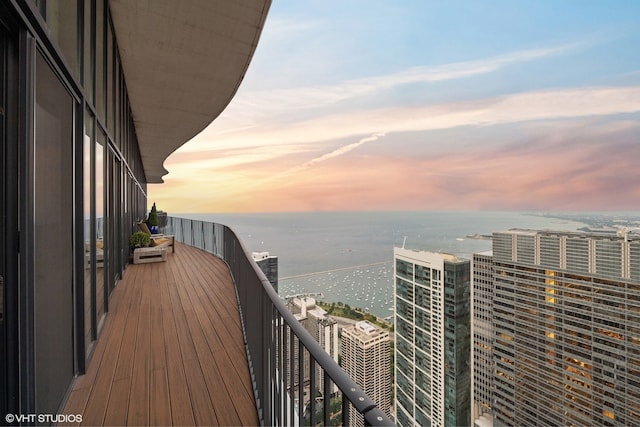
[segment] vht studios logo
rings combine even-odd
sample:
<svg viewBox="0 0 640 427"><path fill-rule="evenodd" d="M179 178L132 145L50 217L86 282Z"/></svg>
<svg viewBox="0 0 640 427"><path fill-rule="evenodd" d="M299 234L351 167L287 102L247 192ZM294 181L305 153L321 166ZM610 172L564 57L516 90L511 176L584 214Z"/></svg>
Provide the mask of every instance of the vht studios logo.
<svg viewBox="0 0 640 427"><path fill-rule="evenodd" d="M82 414L72 414L68 415L64 414L8 414L5 416L5 420L9 425L15 422L20 423L36 423L34 422L43 423L82 423Z"/></svg>

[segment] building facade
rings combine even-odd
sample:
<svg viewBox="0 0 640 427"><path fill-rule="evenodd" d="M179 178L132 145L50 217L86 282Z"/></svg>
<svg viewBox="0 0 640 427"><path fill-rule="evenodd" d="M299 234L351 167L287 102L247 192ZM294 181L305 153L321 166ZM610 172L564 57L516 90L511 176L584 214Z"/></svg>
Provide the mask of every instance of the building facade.
<svg viewBox="0 0 640 427"><path fill-rule="evenodd" d="M254 260L260 268L275 290L278 291L278 256L270 255L269 252L253 252L252 256Z"/></svg>
<svg viewBox="0 0 640 427"><path fill-rule="evenodd" d="M56 414L63 404L74 376L84 373L109 311L109 298L127 266L130 254L129 237L147 210L147 183L162 183L165 157L208 125L232 99L250 61L266 17L270 1L221 4L198 1L183 3L167 0L130 2L122 0L7 0L0 3L0 160L0 207L0 393L0 414Z"/></svg>
<svg viewBox="0 0 640 427"><path fill-rule="evenodd" d="M494 299L493 303L495 385L493 410L496 425L584 425L617 426L640 424L640 302L640 238L627 234L579 233L521 230L513 230L493 234Z"/></svg>
<svg viewBox="0 0 640 427"><path fill-rule="evenodd" d="M376 402L379 408L390 416L392 387L391 381L390 338L388 332L365 321L360 321L354 325L342 329L341 344L341 365L345 370L372 400ZM357 412L353 406L349 404L349 415L350 425L359 426L364 426L364 417Z"/></svg>
<svg viewBox="0 0 640 427"><path fill-rule="evenodd" d="M395 313L395 374L396 420L399 425L446 426L468 425L470 421L470 307L470 262L448 254L441 254L394 247Z"/></svg>
<svg viewBox="0 0 640 427"><path fill-rule="evenodd" d="M337 363L339 359L339 344L338 325L336 321L326 316L326 311L317 306L314 298L305 296L291 298L288 305L290 310L309 333L333 359ZM309 367L308 352L303 355L304 361L303 378L301 382L308 386L310 376ZM298 349L296 346L293 351L294 376L292 379L296 384L298 381ZM315 374L317 381L316 387L318 391L324 390L324 378L319 367L317 367ZM334 384L331 389L332 392L338 391Z"/></svg>
<svg viewBox="0 0 640 427"><path fill-rule="evenodd" d="M471 390L472 394L471 401L471 416L475 427L490 427L493 422L492 409L494 368L493 351L494 336L493 325L493 257L492 250L480 253L473 254L471 266L471 355Z"/></svg>

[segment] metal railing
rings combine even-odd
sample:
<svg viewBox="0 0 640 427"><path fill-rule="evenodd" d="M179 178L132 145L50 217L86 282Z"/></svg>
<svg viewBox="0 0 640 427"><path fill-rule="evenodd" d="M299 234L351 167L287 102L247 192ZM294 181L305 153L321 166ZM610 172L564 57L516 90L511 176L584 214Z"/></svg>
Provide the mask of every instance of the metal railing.
<svg viewBox="0 0 640 427"><path fill-rule="evenodd" d="M166 233L172 233L177 241L202 249L217 256L226 262L232 275L238 300L247 354L258 414L263 425L346 425L355 424L357 420L349 420L349 408L351 404L362 417L365 425L394 425L390 418L372 401L354 381L332 358L297 320L274 289L235 233L229 227L216 223L173 217L168 217Z"/></svg>

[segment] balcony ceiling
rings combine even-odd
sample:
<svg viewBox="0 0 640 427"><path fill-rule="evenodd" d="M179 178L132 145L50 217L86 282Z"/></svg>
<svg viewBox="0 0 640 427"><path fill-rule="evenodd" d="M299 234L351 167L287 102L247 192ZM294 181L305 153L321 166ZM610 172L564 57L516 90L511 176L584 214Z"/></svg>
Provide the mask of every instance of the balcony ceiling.
<svg viewBox="0 0 640 427"><path fill-rule="evenodd" d="M237 91L253 55L272 0L244 0L222 1L200 0L181 1L171 0L110 0L110 6L143 164L148 183L161 183L164 175L168 173L162 164L170 154L205 128L223 111Z"/></svg>

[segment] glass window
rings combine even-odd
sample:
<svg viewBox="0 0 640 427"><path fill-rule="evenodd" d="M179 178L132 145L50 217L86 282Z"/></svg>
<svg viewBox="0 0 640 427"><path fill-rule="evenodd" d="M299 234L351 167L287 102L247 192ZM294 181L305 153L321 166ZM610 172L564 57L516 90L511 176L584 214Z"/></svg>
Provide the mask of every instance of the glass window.
<svg viewBox="0 0 640 427"><path fill-rule="evenodd" d="M94 118L88 111L85 115L85 126L83 146L83 156L84 160L83 164L84 172L83 180L84 194L84 255L85 259L84 264L84 308L85 314L84 318L85 325L84 329L85 333L85 348L88 349L88 347L95 338L92 318L94 296L93 278L95 274L91 259L96 256L97 249L95 241L92 231L92 218L91 214L92 202L92 195L91 178L93 173L91 152L94 139Z"/></svg>
<svg viewBox="0 0 640 427"><path fill-rule="evenodd" d="M122 76L120 66L119 57L117 54L117 47L114 53L116 53L115 58L115 127L114 138L116 145L124 156L127 156L123 148L123 143L122 126L121 128L123 107L122 94Z"/></svg>
<svg viewBox="0 0 640 427"><path fill-rule="evenodd" d="M413 284L404 280L400 278L396 278L396 295L401 297L410 302L413 303L414 299L414 290Z"/></svg>
<svg viewBox="0 0 640 427"><path fill-rule="evenodd" d="M420 284L424 285L429 286L431 281L431 269L427 267L420 265L416 265L415 268L415 281Z"/></svg>
<svg viewBox="0 0 640 427"><path fill-rule="evenodd" d="M46 23L51 37L58 45L76 78L80 77L79 57L78 53L79 43L78 8L79 2L63 0L47 0L36 3Z"/></svg>
<svg viewBox="0 0 640 427"><path fill-rule="evenodd" d="M413 264L396 258L396 274L399 276L409 280L414 280L413 269Z"/></svg>
<svg viewBox="0 0 640 427"><path fill-rule="evenodd" d="M107 60L106 64L107 76L107 120L109 133L114 140L117 136L115 134L115 96L114 73L113 37L111 26L108 26L106 31L107 35Z"/></svg>
<svg viewBox="0 0 640 427"><path fill-rule="evenodd" d="M58 397L64 395L73 375L73 255L73 193L73 143L74 104L70 95L39 51L36 58L35 111L35 130L33 179L34 249L33 271L34 289L34 319L36 381L35 392L38 411L44 413L56 413L59 404Z"/></svg>
<svg viewBox="0 0 640 427"><path fill-rule="evenodd" d="M120 185L121 181L120 176L121 167L120 162L112 148L109 146L106 152L107 156L107 172L106 179L108 183L107 188L107 203L106 240L108 243L108 259L107 288L106 295L109 295L113 289L121 271L120 261L122 257L120 252L120 248L124 248L121 244L120 234L115 230L119 230L121 225L120 196L121 192ZM128 250L128 242L126 247Z"/></svg>
<svg viewBox="0 0 640 427"><path fill-rule="evenodd" d="M106 52L104 36L104 0L97 0L96 3L96 63L95 67L96 85L96 90L95 105L98 116L104 124L105 118L105 54Z"/></svg>
<svg viewBox="0 0 640 427"><path fill-rule="evenodd" d="M416 301L416 305L430 310L431 304L431 297L430 290L417 285L416 287L415 297Z"/></svg>
<svg viewBox="0 0 640 427"><path fill-rule="evenodd" d="M96 244L96 314L98 322L104 314L105 296L105 267L107 264L107 246L109 243L106 239L106 231L107 226L105 218L105 155L106 137L102 131L98 131L95 146L95 198Z"/></svg>
<svg viewBox="0 0 640 427"><path fill-rule="evenodd" d="M85 92L89 102L92 104L94 103L94 74L95 70L94 66L95 62L95 46L94 44L92 19L95 10L93 1L88 0L81 3L84 5L84 38L83 42L84 46L83 56L84 66L84 71L83 84Z"/></svg>

